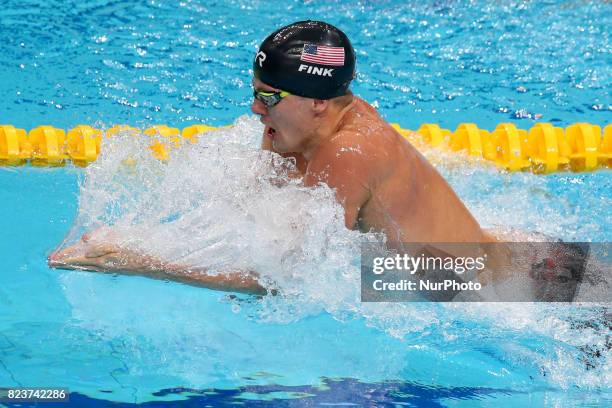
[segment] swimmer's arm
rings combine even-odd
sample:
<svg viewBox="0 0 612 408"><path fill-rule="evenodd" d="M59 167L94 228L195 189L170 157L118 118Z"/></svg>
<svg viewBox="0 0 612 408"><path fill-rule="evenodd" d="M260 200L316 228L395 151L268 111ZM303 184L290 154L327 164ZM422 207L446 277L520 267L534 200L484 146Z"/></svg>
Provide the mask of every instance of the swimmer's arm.
<svg viewBox="0 0 612 408"><path fill-rule="evenodd" d="M336 190L336 199L343 205L345 212L345 226L349 229L357 229L360 210L367 203L371 196L369 185L370 171L368 161L364 159L359 151L339 145L318 154L309 162L304 181L305 186L313 186L323 183Z"/></svg>
<svg viewBox="0 0 612 408"><path fill-rule="evenodd" d="M258 282L256 273L243 271L233 271L216 274L209 274L205 268L189 267L184 265L169 263L151 256L120 248L111 244L88 244L86 240L67 249L56 252L49 257L48 263L52 268L82 270L106 273L116 273L148 277L154 279L167 280L215 290L239 292L250 294L264 295L268 291Z"/></svg>
<svg viewBox="0 0 612 408"><path fill-rule="evenodd" d="M204 288L222 291L228 291L259 295L264 295L268 292L264 287L259 284L256 273L245 271L236 271L226 272L211 275L206 268L197 268L171 264L162 264L151 268L146 268L138 270L136 274L157 279L169 280L181 283Z"/></svg>

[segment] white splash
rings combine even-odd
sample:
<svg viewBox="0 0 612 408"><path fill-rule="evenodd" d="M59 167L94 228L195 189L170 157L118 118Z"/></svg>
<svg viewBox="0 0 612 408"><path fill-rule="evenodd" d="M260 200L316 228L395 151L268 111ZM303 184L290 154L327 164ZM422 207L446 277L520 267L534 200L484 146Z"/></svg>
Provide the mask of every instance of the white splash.
<svg viewBox="0 0 612 408"><path fill-rule="evenodd" d="M123 134L105 141L99 160L87 168L80 194L77 220L65 244L72 242L84 231L103 225L112 225L116 239L123 245L154 255L175 263L208 268L221 273L227 269L246 269L258 272L269 286L280 289L281 296L266 296L251 307L250 315L260 323L288 323L325 312L342 321L362 318L366 323L408 343L425 345L436 348L468 349L483 337L505 340L513 336L524 339L540 335L547 339L547 351L500 342L496 351L502 360L518 365L539 364L551 373L547 378L560 386L611 387L610 370L609 353L605 348L605 335L590 328L582 330L569 328L567 321L577 309L531 304L491 304L361 303L360 298L360 244L364 241L376 241L380 236L347 230L344 226L343 208L334 200L334 192L324 185L307 189L287 175L294 166L292 162L258 148L263 128L253 117L240 117L232 127L202 135L197 142L172 151L167 162L158 161L150 154L148 137ZM587 344L595 344L604 349L604 357L596 363L598 368L587 373L581 359L565 354ZM479 213L494 211L477 207ZM586 330L591 336L581 339Z"/></svg>

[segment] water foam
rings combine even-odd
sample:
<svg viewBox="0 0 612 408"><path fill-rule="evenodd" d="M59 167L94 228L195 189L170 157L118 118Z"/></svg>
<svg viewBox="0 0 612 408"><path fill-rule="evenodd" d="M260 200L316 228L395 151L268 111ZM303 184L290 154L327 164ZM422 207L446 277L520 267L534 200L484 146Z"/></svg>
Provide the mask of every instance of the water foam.
<svg viewBox="0 0 612 408"><path fill-rule="evenodd" d="M434 348L440 353L449 346L455 350L470 350L485 337L499 344L490 354L510 365L549 372L548 379L561 386L610 387L610 365L604 331L592 326L571 326L579 308L528 304L488 304L360 303L360 242L379 240L381 236L347 230L344 226L343 208L334 200L334 192L325 185L307 189L287 175L294 163L258 148L263 126L252 117L240 117L231 129L224 129L202 136L197 143L172 151L166 163L153 158L147 148L149 141L142 137L122 135L104 141L103 153L97 162L88 167L81 188L77 220L65 244L72 242L84 231L103 225L112 225L113 238L122 245L163 258L171 262L206 268L216 272L239 268L257 271L269 287L280 289L281 296L267 296L258 301L246 304L237 299L234 304L248 309L246 315L262 323L287 323L325 312L342 321L359 319L409 344ZM588 344L604 351L602 355L586 373L584 357L576 357ZM585 320L605 319L605 309L588 309ZM474 172L455 163L447 172ZM492 169L484 168L479 171L491 173Z"/></svg>

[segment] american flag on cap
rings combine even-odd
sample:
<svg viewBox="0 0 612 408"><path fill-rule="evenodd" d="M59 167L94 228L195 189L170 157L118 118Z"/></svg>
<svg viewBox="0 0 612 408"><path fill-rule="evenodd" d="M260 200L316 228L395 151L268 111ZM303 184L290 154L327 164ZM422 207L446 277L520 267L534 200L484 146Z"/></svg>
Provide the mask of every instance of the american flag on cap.
<svg viewBox="0 0 612 408"><path fill-rule="evenodd" d="M302 52L300 59L303 61L322 65L343 66L345 58L345 51L343 47L337 47L318 45L309 43L305 43Z"/></svg>

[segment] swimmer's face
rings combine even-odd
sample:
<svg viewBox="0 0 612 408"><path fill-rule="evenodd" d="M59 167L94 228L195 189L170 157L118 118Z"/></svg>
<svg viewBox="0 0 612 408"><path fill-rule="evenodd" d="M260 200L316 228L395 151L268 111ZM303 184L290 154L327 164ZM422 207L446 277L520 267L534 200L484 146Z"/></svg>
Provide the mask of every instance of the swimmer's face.
<svg viewBox="0 0 612 408"><path fill-rule="evenodd" d="M261 120L266 126L266 132L265 137L272 139L272 144L275 150L280 153L298 152L303 152L308 144L314 129L313 113L311 107L312 103L312 99L300 97L295 95L285 96L278 104L268 109L261 101L254 99L251 107L252 112L260 116ZM273 92L280 91L254 78L253 83L253 88L260 91Z"/></svg>

